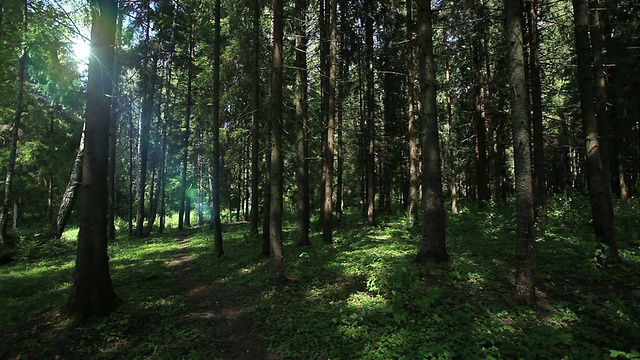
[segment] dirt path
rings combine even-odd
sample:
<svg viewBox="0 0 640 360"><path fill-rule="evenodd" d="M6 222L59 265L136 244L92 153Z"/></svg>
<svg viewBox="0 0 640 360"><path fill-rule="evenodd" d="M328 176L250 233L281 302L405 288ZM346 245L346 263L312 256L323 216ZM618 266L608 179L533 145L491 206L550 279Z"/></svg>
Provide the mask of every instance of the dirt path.
<svg viewBox="0 0 640 360"><path fill-rule="evenodd" d="M175 260L169 265L175 267L176 289L178 293L184 294L191 309L186 316L195 320L201 325L203 319L211 321L209 326L196 325L202 327L202 333L206 338L220 343L225 351L220 355L220 359L274 359L275 357L269 355L266 349L254 327L247 309L239 306L232 295L218 291L216 287L208 283L202 276L196 265L189 257L186 248L186 239L180 239L179 244L179 251Z"/></svg>

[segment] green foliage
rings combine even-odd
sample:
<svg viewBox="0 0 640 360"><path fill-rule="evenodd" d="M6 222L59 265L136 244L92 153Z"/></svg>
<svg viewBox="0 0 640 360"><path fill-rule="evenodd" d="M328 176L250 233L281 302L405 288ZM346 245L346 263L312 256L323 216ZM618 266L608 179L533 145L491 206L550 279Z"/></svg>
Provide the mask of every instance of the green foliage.
<svg viewBox="0 0 640 360"><path fill-rule="evenodd" d="M224 225L225 257L216 258L210 230L188 233L185 247L203 279L250 314L271 352L282 358L326 359L455 358L603 358L638 359L640 339L638 296L640 268L638 201L616 206L618 237L623 264L610 264L603 270L593 265L596 243L585 215L589 213L588 200L580 194L550 198L548 216L538 227L538 305L532 308L522 307L509 299L513 289L514 224L512 204L490 204L481 211L472 203L464 203L462 215L448 218L448 244L452 261L437 267L425 268L412 262L420 244L420 226L407 227L402 213L382 216L378 227L370 228L355 214L347 213L336 229L333 246L322 244L320 232L312 232L312 247L297 247L293 215L285 225L285 263L289 282L270 282L267 277L268 260L260 255L260 242L247 237L247 224ZM66 234L61 242L39 245L49 247L3 267L0 276L0 321L3 325L0 356L111 358L217 358L225 346L206 337L201 330L218 324L199 320L195 323L185 315L193 312L184 292L175 292L179 269L168 265L179 254L175 234L145 239L123 239L109 245L114 290L125 301L110 317L87 325L70 324L60 310L69 292L73 266L73 233Z"/></svg>

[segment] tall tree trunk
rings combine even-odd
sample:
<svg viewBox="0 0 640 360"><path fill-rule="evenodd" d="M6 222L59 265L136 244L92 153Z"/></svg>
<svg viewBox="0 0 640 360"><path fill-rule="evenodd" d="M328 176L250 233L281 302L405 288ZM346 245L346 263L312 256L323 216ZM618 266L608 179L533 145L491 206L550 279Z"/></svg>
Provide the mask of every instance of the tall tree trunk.
<svg viewBox="0 0 640 360"><path fill-rule="evenodd" d="M606 88L606 75L603 62L603 27L601 10L603 6L599 0L595 0L590 2L592 26L590 27L593 62L593 68L595 84L596 117L597 121L600 144L601 159L603 170L604 181L606 186L611 187L610 147L609 134L609 119L607 107Z"/></svg>
<svg viewBox="0 0 640 360"><path fill-rule="evenodd" d="M260 0L253 0L253 62L252 77L253 81L252 96L252 105L251 144L251 201L250 224L250 232L253 238L257 239L258 235L259 211L259 149L260 99L260 74L259 61L261 53L260 48L260 36L261 32L260 21Z"/></svg>
<svg viewBox="0 0 640 360"><path fill-rule="evenodd" d="M535 245L532 177L529 123L529 117L524 57L523 52L522 17L522 4L520 0L505 0L506 36L509 47L509 68L511 95L511 114L514 152L516 192L516 213L517 223L516 238L517 244L516 263L515 290L512 296L517 302L522 303L534 304L536 299L535 290Z"/></svg>
<svg viewBox="0 0 640 360"><path fill-rule="evenodd" d="M308 179L308 166L307 159L308 155L307 134L307 88L308 84L307 71L307 34L306 29L307 23L306 18L307 4L307 0L296 0L295 7L296 56L295 58L296 80L295 94L297 157L296 156L298 197L298 244L302 246L310 245L309 235L310 225L309 186Z"/></svg>
<svg viewBox="0 0 640 360"><path fill-rule="evenodd" d="M412 0L407 0L407 51L406 55L407 69L408 74L407 79L408 117L409 118L408 127L409 159L409 218L410 224L414 224L417 220L419 199L419 150L417 122L414 109L415 99L414 83L415 81L413 32L414 30L412 14Z"/></svg>
<svg viewBox="0 0 640 360"><path fill-rule="evenodd" d="M366 107L365 126L366 135L364 136L366 143L366 151L367 207L367 212L368 222L371 227L376 225L376 214L375 203L376 185L375 178L376 174L375 167L375 100L374 89L375 85L374 81L375 77L374 70L374 34L373 23L374 1L368 2L368 13L364 14L365 18L365 41L366 75Z"/></svg>
<svg viewBox="0 0 640 360"><path fill-rule="evenodd" d="M613 221L614 214L609 181L605 177L605 173L602 163L601 147L595 108L591 62L591 50L589 40L589 10L586 0L573 0L575 28L576 50L578 62L578 81L580 96L582 126L584 131L587 167L587 181L592 213L592 219L596 240L602 245L606 245L609 249L601 249L605 256L599 256L601 263L606 260L614 262L619 261Z"/></svg>
<svg viewBox="0 0 640 360"><path fill-rule="evenodd" d="M22 114L24 110L24 88L26 67L26 63L28 56L28 50L26 41L28 26L28 0L24 0L23 6L22 33L23 42L22 47L22 52L19 63L18 78L18 87L17 91L15 115L13 121L11 135L11 142L9 146L9 162L6 175L4 187L4 199L2 209L0 213L0 245L3 245L7 237L8 214L9 210L12 205L12 195L13 177L15 168L17 153L17 149L19 134L19 128L21 124Z"/></svg>
<svg viewBox="0 0 640 360"><path fill-rule="evenodd" d="M60 239L65 229L68 220L72 212L78 190L81 183L83 157L85 144L85 127L83 123L83 128L79 146L73 166L68 184L63 195L57 215L52 222L48 235L52 238Z"/></svg>
<svg viewBox="0 0 640 360"><path fill-rule="evenodd" d="M89 61L87 87L87 101L85 117L85 133L89 135L85 137L85 153L83 161L80 212L80 228L78 238L77 255L72 290L67 304L70 312L81 317L107 314L117 305L117 298L113 288L109 272L107 245L107 210L108 200L107 177L110 115L116 17L116 2L112 0L93 0L91 8L93 17L91 35L91 50L92 56Z"/></svg>
<svg viewBox="0 0 640 360"><path fill-rule="evenodd" d="M115 55L114 62L114 88L113 90L114 96L112 100L112 114L110 126L109 157L108 180L108 200L109 198L108 210L107 231L109 240L115 240L116 235L115 220L116 192L116 166L117 162L116 157L118 122L121 112L119 108L119 103L118 99L120 94L121 67L119 57ZM123 19L124 13L118 7L116 31L116 52L119 51L121 42Z"/></svg>
<svg viewBox="0 0 640 360"><path fill-rule="evenodd" d="M530 86L532 117L531 119L533 132L533 162L534 176L533 180L534 192L534 213L536 218L544 217L546 210L546 194L547 190L544 151L544 134L542 104L542 97L541 74L540 52L536 0L529 0L527 3L529 46L529 59L528 66Z"/></svg>
<svg viewBox="0 0 640 360"><path fill-rule="evenodd" d="M421 92L421 108L423 119L423 186L425 211L424 212L424 225L422 242L420 251L418 255L418 261L431 261L440 262L447 261L449 257L445 244L445 221L444 198L442 186L442 177L437 114L436 89L436 78L433 48L433 38L431 1L418 3L418 30L417 37Z"/></svg>
<svg viewBox="0 0 640 360"><path fill-rule="evenodd" d="M280 279L284 278L282 237L283 183L282 132L283 127L282 123L283 89L283 0L273 0L272 4L273 14L273 39L272 62L271 117L272 130L271 137L271 195L270 218L270 245L269 278L274 279Z"/></svg>
<svg viewBox="0 0 640 360"><path fill-rule="evenodd" d="M144 66L141 78L141 84L143 91L143 99L141 119L139 151L139 159L140 163L138 188L137 193L136 235L141 237L144 236L145 202L147 179L147 173L149 146L149 137L151 121L153 114L153 103L154 91L153 84L151 80L152 76L150 63L153 57L150 50L150 28L151 24L149 16L147 14L146 34L145 39ZM147 2L147 10L150 6L148 0Z"/></svg>
<svg viewBox="0 0 640 360"><path fill-rule="evenodd" d="M212 221L214 236L214 244L217 258L224 255L223 245L222 230L220 216L220 175L221 171L220 160L220 138L219 134L220 128L220 87L221 35L220 37L221 17L220 0L215 0L215 7L214 42L213 55L214 59L213 84L213 141L214 145L213 164L213 191Z"/></svg>
<svg viewBox="0 0 640 360"><path fill-rule="evenodd" d="M133 236L133 204L134 200L133 189L133 173L134 161L133 152L134 148L133 125L133 120L131 112L131 105L130 103L127 109L128 118L129 138L129 164L128 175L129 185L128 194L129 192L128 201L129 212L128 227L128 232L129 236Z"/></svg>
<svg viewBox="0 0 640 360"><path fill-rule="evenodd" d="M323 235L323 242L328 243L333 243L333 192L334 170L335 134L336 110L336 92L337 58L337 0L326 0L329 8L329 43L330 47L328 63L329 72L328 87L327 129L325 153L324 156L326 164L324 178L324 193L323 210L324 214Z"/></svg>
<svg viewBox="0 0 640 360"><path fill-rule="evenodd" d="M190 126L192 106L192 87L193 75L192 64L194 57L193 27L192 27L189 34L189 59L187 63L187 97L184 134L183 141L182 175L181 195L179 209L179 220L178 229L182 231L187 221L185 217L186 210L185 205L187 194L187 190L188 186L187 181L189 144L190 132Z"/></svg>
<svg viewBox="0 0 640 360"><path fill-rule="evenodd" d="M484 21L485 12L483 3L477 4L474 3L472 9L474 13L474 31L472 37L472 43L471 47L474 76L474 115L476 135L476 150L477 154L476 165L476 177L477 199L481 208L490 200L490 192L488 168L487 120L486 107L486 74L483 73L484 65L486 61L486 50L483 45L485 36Z"/></svg>

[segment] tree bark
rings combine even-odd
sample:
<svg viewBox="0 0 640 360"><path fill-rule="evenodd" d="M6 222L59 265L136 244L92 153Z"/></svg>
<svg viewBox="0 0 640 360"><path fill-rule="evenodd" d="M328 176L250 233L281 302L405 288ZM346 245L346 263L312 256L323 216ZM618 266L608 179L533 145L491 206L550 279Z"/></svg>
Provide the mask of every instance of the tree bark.
<svg viewBox="0 0 640 360"><path fill-rule="evenodd" d="M192 106L192 85L193 75L192 64L194 57L194 53L193 28L191 28L189 35L189 59L187 63L187 99L183 143L182 170L181 179L182 183L181 188L181 195L179 209L179 219L178 230L183 230L186 222L187 222L185 214L186 212L185 206L187 189L188 156L189 150L190 126Z"/></svg>
<svg viewBox="0 0 640 360"><path fill-rule="evenodd" d="M144 66L141 77L141 84L143 91L143 99L141 119L139 151L139 160L140 164L139 171L139 178L137 194L136 233L140 237L144 236L145 204L149 147L149 137L151 120L153 113L153 104L154 92L151 71L150 61L155 61L148 58L152 57L150 50L150 31L151 23L148 14L147 19L145 41L145 53ZM149 2L147 2L147 10L149 10Z"/></svg>
<svg viewBox="0 0 640 360"><path fill-rule="evenodd" d="M535 304L536 299L535 290L535 247L533 196L533 187L530 144L531 142L525 69L523 50L522 19L522 4L520 0L505 0L506 38L509 48L509 69L511 93L511 113L515 171L516 193L516 216L517 220L516 239L517 243L515 289L512 298L520 303Z"/></svg>
<svg viewBox="0 0 640 360"><path fill-rule="evenodd" d="M260 0L253 0L253 71L252 76L253 80L252 97L253 107L251 131L251 201L250 224L250 232L255 239L258 235L259 211L259 138L259 129L260 119L259 115L260 101L260 70L259 65L260 53L260 35L261 31L260 24Z"/></svg>
<svg viewBox="0 0 640 360"><path fill-rule="evenodd" d="M121 113L118 100L120 91L121 68L119 56L115 55L114 60L114 88L113 90L114 96L112 100L112 116L110 126L109 155L108 182L108 197L109 201L108 208L108 222L107 226L108 238L114 241L116 237L115 218L116 194L116 166L118 121ZM122 35L123 13L120 9L117 9L116 41L115 46L119 49Z"/></svg>
<svg viewBox="0 0 640 360"><path fill-rule="evenodd" d="M24 110L24 88L26 67L26 63L28 56L28 49L26 44L26 40L28 27L28 0L24 0L23 7L22 35L23 39L22 52L19 63L18 78L18 86L16 100L16 108L11 131L11 142L9 146L9 162L6 175L4 189L4 199L2 208L0 214L0 245L3 245L7 237L8 214L9 210L12 205L12 195L13 177L15 168L17 153L17 149L19 134L19 129L21 124L22 114Z"/></svg>
<svg viewBox="0 0 640 360"><path fill-rule="evenodd" d="M53 238L60 239L65 229L68 220L72 212L76 197L82 178L82 167L85 144L85 127L83 123L83 128L79 146L74 162L71 173L70 178L62 198L57 215L52 222L49 232L49 237Z"/></svg>
<svg viewBox="0 0 640 360"><path fill-rule="evenodd" d="M408 127L409 157L409 221L412 225L417 221L419 198L419 172L418 135L417 122L414 109L415 97L414 84L415 80L413 31L414 31L412 12L412 0L407 0L407 51L406 55L407 69L408 74L407 81L408 115L409 120Z"/></svg>
<svg viewBox="0 0 640 360"><path fill-rule="evenodd" d="M91 52L93 56L89 59L87 90L87 101L85 119L85 151L82 176L80 212L80 227L78 240L76 264L72 289L67 305L70 312L81 317L104 315L114 309L118 300L113 288L109 272L107 248L107 206L108 202L107 173L109 141L109 131L115 35L116 11L116 0L92 0L93 17L91 35Z"/></svg>
<svg viewBox="0 0 640 360"><path fill-rule="evenodd" d="M365 34L365 50L366 72L366 104L365 127L366 164L367 212L368 222L369 226L376 226L376 220L375 197L376 191L376 183L375 178L376 174L375 167L375 98L374 89L375 85L374 81L375 77L374 70L374 39L373 18L374 6L373 2L368 2L368 13L364 14Z"/></svg>
<svg viewBox="0 0 640 360"><path fill-rule="evenodd" d="M592 221L597 242L609 249L600 249L603 254L598 254L600 262L604 265L604 261L617 262L619 258L613 221L614 215L609 181L605 180L605 173L602 163L601 147L595 108L591 62L591 50L589 40L589 10L586 0L573 0L575 28L576 51L578 63L578 81L580 96L580 106L585 143L587 168L587 183L591 205L592 215Z"/></svg>
<svg viewBox="0 0 640 360"><path fill-rule="evenodd" d="M546 210L546 194L547 190L544 151L544 134L542 104L542 97L541 74L540 52L536 0L527 1L527 8L529 47L529 57L528 68L529 74L532 116L531 120L533 132L533 163L534 175L533 179L534 195L534 213L536 218L544 217Z"/></svg>
<svg viewBox="0 0 640 360"><path fill-rule="evenodd" d="M333 191L334 169L335 134L336 112L336 86L337 64L337 0L326 0L329 7L329 53L328 66L329 70L328 79L327 125L326 144L324 155L326 164L324 178L324 186L323 217L324 221L323 228L323 241L326 243L333 243Z"/></svg>
<svg viewBox="0 0 640 360"><path fill-rule="evenodd" d="M269 278L274 279L284 279L282 235L283 187L282 129L283 85L283 0L273 0L272 4L274 25L273 30L272 72L271 117L272 130L271 137L271 195L270 218L270 247Z"/></svg>
<svg viewBox="0 0 640 360"><path fill-rule="evenodd" d="M214 41L213 56L214 60L213 83L213 142L214 146L213 163L213 191L212 221L214 236L214 244L217 258L224 255L223 242L220 214L220 175L221 171L220 160L220 137L219 133L220 129L220 68L221 38L220 34L221 22L221 0L215 0L215 7Z"/></svg>
<svg viewBox="0 0 640 360"><path fill-rule="evenodd" d="M424 219L423 237L417 261L431 261L440 262L447 261L449 257L446 247L444 196L442 186L442 180L441 159L437 115L435 62L434 61L431 1L418 3L418 56L420 73L421 95L421 106L423 126L423 165Z"/></svg>
<svg viewBox="0 0 640 360"><path fill-rule="evenodd" d="M307 88L308 84L307 65L307 34L306 29L307 23L306 18L307 4L307 0L297 0L295 4L296 50L295 64L296 74L295 100L296 114L296 131L297 151L296 164L297 168L298 206L298 245L306 246L311 244L309 239L310 221L308 170L307 158L308 156L307 133Z"/></svg>

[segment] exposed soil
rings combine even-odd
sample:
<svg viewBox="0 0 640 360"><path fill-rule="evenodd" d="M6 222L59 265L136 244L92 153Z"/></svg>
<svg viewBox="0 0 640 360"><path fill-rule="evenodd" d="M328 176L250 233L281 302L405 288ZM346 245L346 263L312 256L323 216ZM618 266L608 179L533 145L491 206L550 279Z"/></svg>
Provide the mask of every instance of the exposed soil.
<svg viewBox="0 0 640 360"><path fill-rule="evenodd" d="M259 332L255 329L249 311L238 304L233 295L218 290L215 286L208 283L203 277L196 265L189 257L186 248L185 239L180 239L179 244L179 251L176 258L169 265L175 267L175 282L176 292L184 294L187 302L191 308L187 313L186 317L194 320L194 326L200 326L203 335L213 342L219 342L225 351L220 355L220 359L274 359L278 357L269 354L261 340ZM210 326L202 326L203 320L210 321Z"/></svg>

